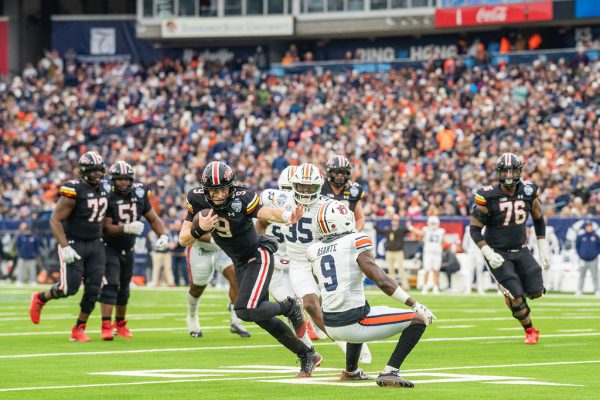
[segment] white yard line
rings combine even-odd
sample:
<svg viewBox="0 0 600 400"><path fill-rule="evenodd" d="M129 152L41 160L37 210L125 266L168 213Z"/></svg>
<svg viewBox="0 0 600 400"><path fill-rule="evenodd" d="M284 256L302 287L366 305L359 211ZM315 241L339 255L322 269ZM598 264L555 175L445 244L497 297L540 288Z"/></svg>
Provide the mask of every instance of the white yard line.
<svg viewBox="0 0 600 400"><path fill-rule="evenodd" d="M0 355L0 359L11 359L26 358L49 357L80 356L91 355L108 355L117 354L122 355L131 354L169 352L194 351L238 350L243 349L276 348L282 346L279 344L273 344L271 345L253 345L231 346L215 346L184 348L166 348L150 349L128 350L102 351L78 352L46 353ZM495 336L473 337L449 338L429 338L421 339L420 342L443 342L466 341L485 341L506 339L504 340L522 339L522 335L515 335L511 336ZM545 339L550 338L579 337L589 337L600 336L600 332L598 333L560 334L549 334L541 336ZM368 343L397 343L397 340L386 340L384 341L376 341ZM332 342L322 342L318 346L337 345Z"/></svg>

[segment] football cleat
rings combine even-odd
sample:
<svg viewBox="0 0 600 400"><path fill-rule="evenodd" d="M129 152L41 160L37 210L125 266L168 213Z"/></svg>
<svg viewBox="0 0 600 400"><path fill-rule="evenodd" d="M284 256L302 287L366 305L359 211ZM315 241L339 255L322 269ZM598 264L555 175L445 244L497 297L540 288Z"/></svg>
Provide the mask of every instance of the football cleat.
<svg viewBox="0 0 600 400"><path fill-rule="evenodd" d="M73 326L70 339L68 340L75 342L90 342L91 340L86 334L85 332L86 324L82 324L78 326L76 325Z"/></svg>
<svg viewBox="0 0 600 400"><path fill-rule="evenodd" d="M289 312L285 316L289 319L293 326L297 337L299 338L303 337L306 332L307 327L307 323L304 319L304 314L302 306L301 301L295 299L288 296L284 302L291 303L291 307Z"/></svg>
<svg viewBox="0 0 600 400"><path fill-rule="evenodd" d="M309 352L305 354L300 357L301 367L300 372L295 377L302 378L306 378L311 376L314 369L321 365L323 361L323 357L312 348Z"/></svg>
<svg viewBox="0 0 600 400"><path fill-rule="evenodd" d="M230 331L232 334L236 334L243 338L246 337L251 337L251 334L247 331L245 327L240 324L235 324L235 323L230 325Z"/></svg>
<svg viewBox="0 0 600 400"><path fill-rule="evenodd" d="M339 379L341 381L354 381L371 380L374 378L373 377L367 374L361 369L357 369L356 371L352 372L347 372L346 370L342 371L342 372Z"/></svg>
<svg viewBox="0 0 600 400"><path fill-rule="evenodd" d="M110 320L104 320L102 321L101 332L101 336L102 340L108 341L113 340L113 328L111 324Z"/></svg>
<svg viewBox="0 0 600 400"><path fill-rule="evenodd" d="M376 382L378 386L385 387L396 387L413 388L414 384L411 382L404 379L399 375L399 371L394 371L389 373L382 373L376 378Z"/></svg>
<svg viewBox="0 0 600 400"><path fill-rule="evenodd" d="M202 331L198 330L200 331L190 331L190 336L194 338L202 338L203 336L203 335Z"/></svg>
<svg viewBox="0 0 600 400"><path fill-rule="evenodd" d="M116 320L114 323L114 328L116 332L116 334L122 337L123 338L133 338L133 336L130 331L126 326L127 320L117 322Z"/></svg>
<svg viewBox="0 0 600 400"><path fill-rule="evenodd" d="M525 337L524 344L537 344L539 339L539 330L534 329L536 328L530 327L532 328L527 329L525 333Z"/></svg>
<svg viewBox="0 0 600 400"><path fill-rule="evenodd" d="M319 337L316 332L314 328L312 323L309 321L307 321L307 327L308 335L311 340L319 340Z"/></svg>
<svg viewBox="0 0 600 400"><path fill-rule="evenodd" d="M34 324L38 324L40 321L42 308L46 304L39 299L39 294L43 292L36 292L34 293L33 293L29 310L31 320Z"/></svg>

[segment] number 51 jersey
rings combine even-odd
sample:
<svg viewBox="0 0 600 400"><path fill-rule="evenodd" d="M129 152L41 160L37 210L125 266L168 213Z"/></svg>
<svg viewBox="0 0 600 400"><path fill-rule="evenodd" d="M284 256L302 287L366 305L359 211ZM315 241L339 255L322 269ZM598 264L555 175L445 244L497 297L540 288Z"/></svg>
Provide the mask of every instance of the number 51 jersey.
<svg viewBox="0 0 600 400"><path fill-rule="evenodd" d="M373 243L370 237L361 232L344 235L331 240L325 240L311 245L308 250L306 256L312 267L313 275L317 277L322 298L322 308L325 313L339 313L363 307L366 302L363 283L364 275L358 264L357 258L361 252L373 250Z"/></svg>

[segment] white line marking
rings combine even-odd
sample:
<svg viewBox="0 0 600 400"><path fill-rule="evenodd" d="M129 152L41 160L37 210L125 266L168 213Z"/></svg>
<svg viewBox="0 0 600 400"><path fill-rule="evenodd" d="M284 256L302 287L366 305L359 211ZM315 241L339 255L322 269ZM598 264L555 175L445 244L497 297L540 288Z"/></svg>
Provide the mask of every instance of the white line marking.
<svg viewBox="0 0 600 400"><path fill-rule="evenodd" d="M436 327L439 329L459 329L472 328L476 326L474 325L452 325L448 326L444 326Z"/></svg>
<svg viewBox="0 0 600 400"><path fill-rule="evenodd" d="M523 331L523 328L521 327L505 327L503 328L496 328L496 330L501 331Z"/></svg>
<svg viewBox="0 0 600 400"><path fill-rule="evenodd" d="M561 330L557 330L557 332L592 332L596 330L589 328L587 329L575 329Z"/></svg>
<svg viewBox="0 0 600 400"><path fill-rule="evenodd" d="M32 358L43 357L56 357L88 355L108 355L117 354L121 355L130 354L191 351L204 351L250 349L269 348L279 348L281 344L274 344L270 345L253 345L227 346L180 348L141 349L139 350L126 350L104 351L48 353L26 354L0 355L0 359ZM485 341L503 339L522 339L521 335L516 336L503 336L481 337L445 338L429 338L421 339L420 342L434 342L457 341ZM552 338L600 336L600 333L581 333L579 334L551 334L542 336L545 339ZM384 341L374 341L368 343L397 343L397 340L386 340ZM337 345L334 342L319 343L319 346Z"/></svg>
<svg viewBox="0 0 600 400"><path fill-rule="evenodd" d="M33 336L56 335L69 335L71 331L52 331L30 332L22 332L0 333L0 337L23 336ZM142 332L153 332L188 331L188 328L180 327L177 328L173 327L168 328L133 328L131 333ZM222 329L228 331L230 328L230 324L220 326L201 326L201 330L218 330ZM263 332L258 326L251 324L244 326L250 330L257 330L256 334L259 334ZM100 333L102 330L86 329L86 333ZM229 322L227 319L222 322Z"/></svg>
<svg viewBox="0 0 600 400"><path fill-rule="evenodd" d="M542 344L542 346L547 347L557 347L574 346L582 346L586 344L582 343L573 343L571 344Z"/></svg>
<svg viewBox="0 0 600 400"><path fill-rule="evenodd" d="M539 381L521 380L514 380L512 381L487 382L482 382L488 384L521 385L529 385L552 386L558 386L577 387L581 387L585 385L569 384L565 384L546 382Z"/></svg>

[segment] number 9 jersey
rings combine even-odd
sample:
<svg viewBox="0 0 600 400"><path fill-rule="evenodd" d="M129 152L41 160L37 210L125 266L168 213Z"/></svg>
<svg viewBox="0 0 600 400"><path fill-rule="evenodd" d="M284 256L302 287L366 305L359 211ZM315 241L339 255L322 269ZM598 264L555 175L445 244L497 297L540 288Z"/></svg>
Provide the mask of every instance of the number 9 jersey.
<svg viewBox="0 0 600 400"><path fill-rule="evenodd" d="M322 299L322 306L325 318L325 324L328 325L328 313L340 313L351 310L362 310L366 303L363 281L364 275L356 260L361 252L373 250L373 243L370 237L361 232L343 235L330 240L326 239L311 245L308 250L306 256L312 267L313 275L317 278ZM340 321L330 321L329 326L339 326Z"/></svg>
<svg viewBox="0 0 600 400"><path fill-rule="evenodd" d="M532 209L533 201L540 195L538 186L528 181L517 182L515 193L511 196L502 191L498 185L484 187L477 191L475 198L475 204L488 209L488 214L477 214L477 219L486 226L484 239L493 249L506 250L518 249L526 245L527 241L526 230L526 222Z"/></svg>

